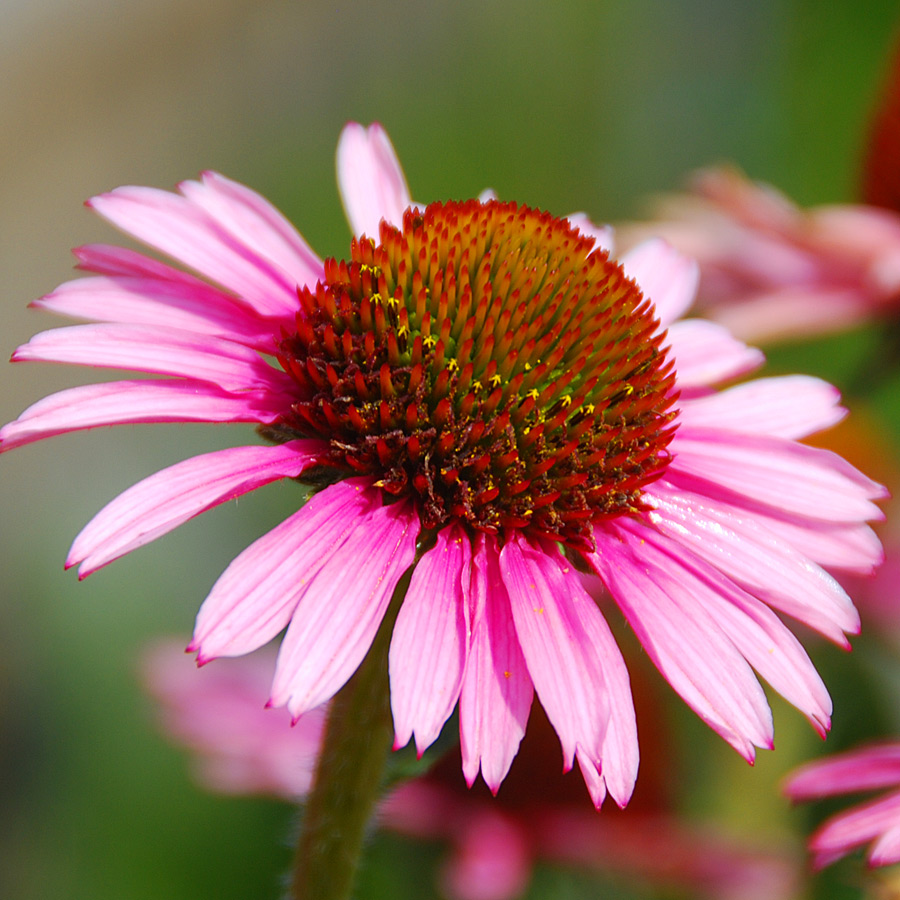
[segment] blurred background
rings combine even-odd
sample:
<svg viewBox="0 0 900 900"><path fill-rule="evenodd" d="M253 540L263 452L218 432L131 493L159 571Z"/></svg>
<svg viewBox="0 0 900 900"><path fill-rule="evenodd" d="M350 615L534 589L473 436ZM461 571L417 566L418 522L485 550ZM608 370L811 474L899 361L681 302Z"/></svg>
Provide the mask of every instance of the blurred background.
<svg viewBox="0 0 900 900"><path fill-rule="evenodd" d="M321 255L344 255L350 241L334 182L334 149L341 127L349 119L386 125L417 200L472 196L484 189L561 214L583 209L597 222L639 217L652 193L676 188L698 166L729 160L806 204L853 200L864 132L900 18L895 0L795 0L651 2L497 0L331 2L272 0L2 0L0 11L0 287L3 355L55 321L25 305L71 276L70 246L117 237L81 206L90 195L127 183L166 187L212 167L261 191L287 214ZM216 798L193 787L184 754L161 739L136 674L142 648L160 634L188 639L199 603L231 557L290 512L285 492L265 489L210 513L81 583L61 567L71 540L95 512L128 484L193 454L249 440L244 427L155 426L73 435L33 446L0 458L0 779L0 896L14 900L120 900L276 898L289 858L294 812L273 800ZM776 792L779 779L791 766L822 750L800 714L775 704L777 749L750 768L691 716L657 678L658 712L674 735L641 750L665 761L673 801L686 817L802 853L802 836L821 811L791 810ZM812 643L837 705L831 750L898 723L885 679L897 679L896 665L876 638L861 638L851 656ZM375 838L358 893L363 898L439 898L432 870L443 848L384 835ZM900 431L896 381L861 403L858 416L869 427L856 460L886 480ZM0 369L0 420L7 421L48 392L91 380L88 372L28 364ZM775 351L774 369L814 371L842 384L870 338L861 333ZM648 896L559 867L543 866L537 872L528 897ZM814 878L801 896L838 898L889 889L885 874L865 882L858 859Z"/></svg>

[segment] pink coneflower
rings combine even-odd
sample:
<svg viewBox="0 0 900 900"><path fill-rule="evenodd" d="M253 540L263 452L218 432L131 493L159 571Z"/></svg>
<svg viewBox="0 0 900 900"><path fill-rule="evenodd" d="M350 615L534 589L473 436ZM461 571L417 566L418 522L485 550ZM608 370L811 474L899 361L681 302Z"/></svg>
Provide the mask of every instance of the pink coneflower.
<svg viewBox="0 0 900 900"><path fill-rule="evenodd" d="M696 712L746 758L772 743L772 715L754 669L824 732L830 725L830 700L806 653L773 610L793 616L842 645L859 624L855 609L823 566L868 572L880 559L880 546L864 520L878 518L883 489L832 453L796 442L842 417L835 389L802 377L758 380L717 392L713 386L756 369L763 357L711 322L676 320L693 300L696 268L659 241L643 245L618 264L567 219L493 199L414 206L384 130L351 125L344 130L338 150L338 178L355 237L346 261L320 261L283 217L257 194L214 173L181 185L178 194L130 186L93 199L89 205L116 226L202 275L202 279L132 251L100 246L78 250L81 266L99 276L65 284L36 304L53 312L102 322L41 333L15 352L12 359L126 368L168 377L80 387L45 399L0 431L3 450L62 432L104 424L167 421L253 422L271 442L212 452L167 468L132 487L102 510L76 539L67 561L83 576L216 505L278 478L300 479L315 489L299 510L240 554L218 580L200 610L191 647L202 661L248 653L285 630L269 701L298 717L333 697L364 659L402 575L413 570L392 634L388 666L396 746L429 747L458 703L463 772L497 790L518 750L535 692L560 739L566 769L577 760L596 806L609 794L625 805L637 776L638 746L628 674L605 617L584 586L581 572L596 573L665 678Z"/></svg>
<svg viewBox="0 0 900 900"><path fill-rule="evenodd" d="M809 845L816 868L824 867L868 843L867 859L872 866L881 866L900 862L900 742L895 741L860 748L807 764L794 771L785 784L785 794L796 802L887 788L894 789L885 796L867 802L831 817L810 838Z"/></svg>
<svg viewBox="0 0 900 900"><path fill-rule="evenodd" d="M658 205L653 220L621 229L624 242L633 243L657 234L700 263L701 276L697 302L703 313L728 327L733 333L746 340L774 340L832 332L888 316L896 316L900 307L900 215L893 211L862 205L832 205L803 210L771 186L753 182L735 169L719 168L696 173L687 192L668 197Z"/></svg>
<svg viewBox="0 0 900 900"><path fill-rule="evenodd" d="M496 799L483 790L465 791L456 756L450 753L424 775L394 787L378 806L377 825L417 840L438 841L449 848L440 870L441 893L452 900L514 900L526 892L535 863L544 862L600 872L710 900L787 900L797 896L799 865L784 849L754 846L701 823L684 821L642 778L642 797L619 815L597 817L547 756L554 733L541 716L529 726L517 763ZM294 802L307 796L322 735L325 706L307 713L290 729L283 710L264 710L259 698L268 686L274 655L265 650L206 669L198 676L174 640L154 645L144 657L143 678L158 704L163 729L177 744L189 749L193 774L203 786L223 794L272 796ZM673 763L658 753L651 764L666 772L658 786L669 792Z"/></svg>

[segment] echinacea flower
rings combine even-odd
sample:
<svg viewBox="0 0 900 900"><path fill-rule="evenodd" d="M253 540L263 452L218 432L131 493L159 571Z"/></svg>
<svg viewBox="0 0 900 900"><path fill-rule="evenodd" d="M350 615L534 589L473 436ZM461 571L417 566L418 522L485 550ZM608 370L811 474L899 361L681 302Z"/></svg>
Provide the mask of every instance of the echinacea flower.
<svg viewBox="0 0 900 900"><path fill-rule="evenodd" d="M697 303L703 314L721 323L742 339L755 341L802 337L841 330L858 324L897 315L900 305L900 215L893 210L858 204L830 205L803 210L773 187L751 181L736 169L722 168L697 172L685 193L671 195L660 202L651 220L621 229L625 243L639 242L649 235L662 236L676 248L698 261L701 274Z"/></svg>
<svg viewBox="0 0 900 900"><path fill-rule="evenodd" d="M448 756L422 776L395 785L378 805L377 826L415 839L446 843L449 852L440 866L441 895L454 900L514 900L526 893L535 863L544 862L612 875L709 900L788 900L797 896L799 866L791 853L775 846L760 846L678 815L664 798L671 779L660 779L659 790L649 795L642 780L642 798L617 815L598 818L548 758L547 745L554 739L549 724L541 717L528 728L516 765L496 799L481 791L466 791L456 759ZM156 701L164 733L190 752L191 772L206 789L231 795L264 795L292 802L306 798L323 732L325 705L302 716L293 728L286 727L290 717L262 707L259 699L269 683L274 654L265 650L195 672L175 640L155 643L143 657L143 680ZM653 762L671 776L671 761L659 754Z"/></svg>
<svg viewBox="0 0 900 900"><path fill-rule="evenodd" d="M14 352L13 359L123 368L165 377L79 387L44 399L0 431L1 449L96 425L161 421L252 422L271 443L219 450L181 462L138 483L105 507L76 538L67 562L84 576L210 508L277 479L299 479L315 489L295 513L239 555L216 582L199 613L191 648L200 662L248 653L284 632L269 701L299 717L332 698L365 658L402 575L411 573L390 642L389 672L396 745L430 746L458 703L463 773L497 790L518 750L535 692L559 737L566 770L578 762L595 806L609 793L623 806L631 796L638 764L638 743L627 669L603 613L584 585L583 573L596 573L663 675L699 716L749 760L773 740L771 711L754 669L824 732L830 726L830 698L803 648L774 611L795 617L843 646L859 622L848 596L821 566L868 572L880 559L880 546L865 521L877 517L882 488L832 453L797 442L843 416L834 388L801 376L758 380L717 392L713 387L760 366L763 357L708 321L675 321L693 301L696 267L658 240L639 247L618 264L594 243L600 229L495 199L413 205L391 145L381 127L347 126L338 148L338 179L355 236L347 259L321 262L287 221L259 195L214 173L181 185L178 194L130 186L93 199L89 205L112 224L198 273L193 275L132 251L108 246L81 248L77 258L95 276L65 284L36 304L50 311L100 322L43 332Z"/></svg>
<svg viewBox="0 0 900 900"><path fill-rule="evenodd" d="M862 747L801 766L790 775L784 786L785 794L794 801L805 801L888 788L893 789L884 796L868 801L831 817L820 826L808 841L815 868L823 868L868 843L867 859L871 866L882 866L900 862L900 742L894 741Z"/></svg>

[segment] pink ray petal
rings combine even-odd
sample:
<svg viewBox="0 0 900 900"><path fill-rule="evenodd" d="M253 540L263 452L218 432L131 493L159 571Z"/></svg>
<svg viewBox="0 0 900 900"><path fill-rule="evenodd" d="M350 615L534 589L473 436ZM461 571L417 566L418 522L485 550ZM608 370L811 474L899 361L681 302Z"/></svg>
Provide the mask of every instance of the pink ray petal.
<svg viewBox="0 0 900 900"><path fill-rule="evenodd" d="M842 646L849 647L843 633L858 633L859 615L843 588L827 573L784 541L773 535L752 516L727 505L718 505L713 500L671 487L664 478L647 489L656 510L649 518L657 529L675 539L739 584L774 607L792 616Z"/></svg>
<svg viewBox="0 0 900 900"><path fill-rule="evenodd" d="M716 428L790 439L799 439L835 425L845 417L847 410L839 405L840 393L835 387L817 378L799 375L756 379L706 396L682 401L680 405L680 422L692 428Z"/></svg>
<svg viewBox="0 0 900 900"><path fill-rule="evenodd" d="M312 578L333 554L340 553L345 541L379 507L378 494L361 479L348 479L333 485L312 496L300 510L252 544L234 560L216 582L200 609L189 651L197 651L200 663L219 656L236 656L248 653L275 637L289 622L301 595Z"/></svg>
<svg viewBox="0 0 900 900"><path fill-rule="evenodd" d="M599 551L585 556L605 583L610 593L625 615L648 655L669 683L698 714L708 724L749 761L756 757L753 745L764 747L772 746L772 719L764 693L746 661L695 597L698 584L690 574L649 546L638 543L611 523L594 529Z"/></svg>
<svg viewBox="0 0 900 900"><path fill-rule="evenodd" d="M11 360L51 362L119 369L197 379L214 383L226 390L265 389L280 392L290 389L292 381L285 373L270 366L254 351L242 345L220 338L145 326L101 324L69 326L39 333L15 351Z"/></svg>
<svg viewBox="0 0 900 900"><path fill-rule="evenodd" d="M414 734L419 757L434 742L456 705L467 655L469 574L471 563L471 546L468 537L460 525L454 523L439 532L434 547L424 554L416 566L394 627L389 656L391 703L395 732L395 749L406 745Z"/></svg>
<svg viewBox="0 0 900 900"><path fill-rule="evenodd" d="M881 866L890 865L900 862L900 809L898 809L894 825L883 832L873 843L867 855L870 866Z"/></svg>
<svg viewBox="0 0 900 900"><path fill-rule="evenodd" d="M116 277L100 276L67 282L31 305L57 314L94 321L177 329L218 336L271 353L278 327L271 322L264 321L251 309L243 307L227 295L202 283L196 286L181 282L143 277Z"/></svg>
<svg viewBox="0 0 900 900"><path fill-rule="evenodd" d="M800 767L793 772L783 786L784 792L793 802L837 795L858 791L872 790L900 784L900 742L886 742L846 752L812 762Z"/></svg>
<svg viewBox="0 0 900 900"><path fill-rule="evenodd" d="M606 780L600 772L598 765L590 760L584 752L579 750L575 755L584 781L595 809L600 809L607 794Z"/></svg>
<svg viewBox="0 0 900 900"><path fill-rule="evenodd" d="M651 552L669 568L683 572L683 581L690 582L694 602L702 606L740 653L775 690L807 716L822 738L830 727L831 701L825 686L801 644L771 610L732 583L715 568L693 555L691 551L657 531L629 520L624 520L616 525L620 531L630 534L635 542L639 542L643 552Z"/></svg>
<svg viewBox="0 0 900 900"><path fill-rule="evenodd" d="M148 278L174 282L203 289L210 289L210 284L185 271L171 266L137 251L123 247L98 243L76 247L72 251L78 262L77 268L100 275L115 277Z"/></svg>
<svg viewBox="0 0 900 900"><path fill-rule="evenodd" d="M203 512L275 480L298 476L325 452L326 446L320 441L298 440L275 446L252 446L231 448L194 457L155 473L122 493L95 516L75 539L66 562L67 568L80 564L79 577L84 577L115 559L157 538Z"/></svg>
<svg viewBox="0 0 900 900"><path fill-rule="evenodd" d="M809 847L815 854L817 868L828 864L886 832L896 827L900 817L900 790L886 796L872 800L852 808L829 819L815 832L809 842Z"/></svg>
<svg viewBox="0 0 900 900"><path fill-rule="evenodd" d="M386 133L380 124L374 123L367 128L351 121L342 131L337 150L337 172L340 192L347 218L355 235L365 235L378 240L381 219L397 227L401 227L403 213L412 203L404 175L394 150Z"/></svg>
<svg viewBox="0 0 900 900"><path fill-rule="evenodd" d="M587 594L573 569L548 544L537 547L517 532L506 541L500 555L500 570L508 591L516 632L538 696L561 741L565 771L572 767L576 751L582 750L595 764L599 762L610 715L609 698L602 665L593 647L594 618L601 615L592 598Z"/></svg>
<svg viewBox="0 0 900 900"><path fill-rule="evenodd" d="M731 493L743 494L776 510L809 517L814 520L853 522L883 518L883 514L870 500L883 498L888 494L883 487L865 476L835 453L782 439L765 436L739 434L717 430L682 427L671 444L674 456L668 472L689 476L710 485L708 491L697 491L724 500Z"/></svg>
<svg viewBox="0 0 900 900"><path fill-rule="evenodd" d="M666 328L677 319L684 315L694 302L699 280L699 267L695 261L681 254L665 241L657 238L645 241L621 257L621 263L627 275L637 283L644 296L651 299L662 328Z"/></svg>
<svg viewBox="0 0 900 900"><path fill-rule="evenodd" d="M208 383L192 381L137 380L94 384L69 389L48 396L29 407L14 421L0 428L0 453L41 439L79 430L118 424L177 422L245 422L272 423L284 409L285 398L265 392L226 393Z"/></svg>
<svg viewBox="0 0 900 900"><path fill-rule="evenodd" d="M499 568L499 553L494 536L479 534L473 551L470 595L471 607L471 641L459 702L461 749L464 776L471 787L480 769L486 784L495 794L505 777L524 735L534 693L533 684L513 626L509 597Z"/></svg>
<svg viewBox="0 0 900 900"><path fill-rule="evenodd" d="M365 519L357 520L357 527L346 539L340 551L332 555L306 585L280 649L270 701L273 706L287 705L295 718L329 699L346 683L366 655L387 609L397 582L413 562L419 526L415 512L408 503L395 503L377 510Z"/></svg>
<svg viewBox="0 0 900 900"><path fill-rule="evenodd" d="M264 316L285 316L297 311L297 281L277 265L240 242L204 210L184 197L154 188L127 186L93 198L87 204L111 223L144 243L177 260L205 277L240 296Z"/></svg>
<svg viewBox="0 0 900 900"><path fill-rule="evenodd" d="M180 192L197 206L203 209L241 245L265 260L269 260L285 272L296 286L307 285L312 286L324 276L323 262L312 250L293 225L268 201L255 191L216 172L207 171L202 173L200 182L186 181L179 185Z"/></svg>
<svg viewBox="0 0 900 900"><path fill-rule="evenodd" d="M675 360L678 383L680 389L704 387L746 374L763 364L764 357L761 351L747 346L735 338L722 326L704 320L692 319L672 323L668 329L668 344Z"/></svg>

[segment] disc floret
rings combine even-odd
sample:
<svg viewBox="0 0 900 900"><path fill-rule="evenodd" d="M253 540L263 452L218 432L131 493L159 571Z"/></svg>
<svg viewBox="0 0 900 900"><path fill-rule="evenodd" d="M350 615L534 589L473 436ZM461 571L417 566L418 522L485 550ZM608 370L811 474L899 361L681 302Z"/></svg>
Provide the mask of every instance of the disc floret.
<svg viewBox="0 0 900 900"><path fill-rule="evenodd" d="M387 494L414 497L424 528L435 529L455 519L476 530L521 529L578 547L592 547L591 522L642 509L641 488L665 471L673 429L673 367L664 350L651 303L617 265L566 221L515 203L471 200L407 209L401 230L382 221L379 244L364 236L352 241L349 261L326 260L324 280L301 291L295 332L282 336L278 360L298 384L297 399L278 427L326 440L330 448L325 464L350 473L373 475Z"/></svg>

